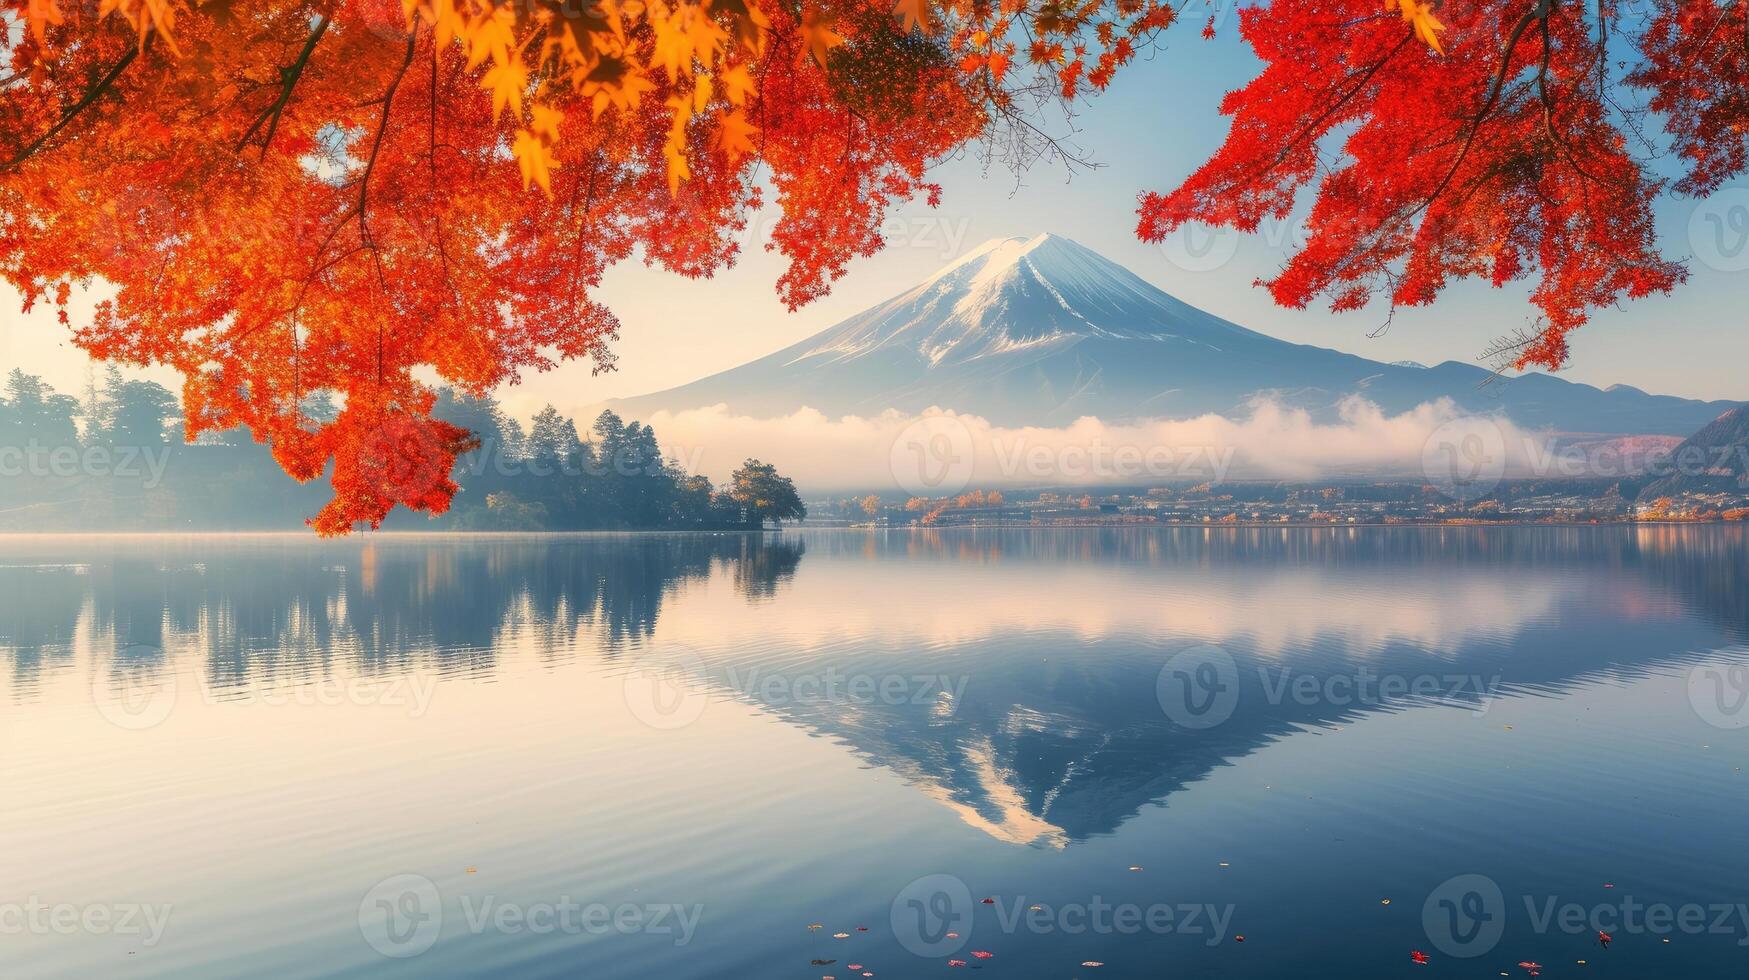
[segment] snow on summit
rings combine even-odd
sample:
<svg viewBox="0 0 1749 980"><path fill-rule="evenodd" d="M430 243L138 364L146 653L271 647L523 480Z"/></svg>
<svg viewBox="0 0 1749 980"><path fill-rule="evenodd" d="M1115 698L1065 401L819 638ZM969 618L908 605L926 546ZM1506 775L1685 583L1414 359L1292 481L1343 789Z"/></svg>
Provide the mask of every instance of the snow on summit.
<svg viewBox="0 0 1749 980"><path fill-rule="evenodd" d="M1066 238L1044 233L1032 238L994 239L982 244L905 293L822 334L795 357L798 364L811 358L859 357L889 346L901 346L921 356L929 368L985 357L1059 348L1084 338L1101 336L1164 340L1193 338L1205 343L1250 333L1189 307L1115 263Z"/></svg>

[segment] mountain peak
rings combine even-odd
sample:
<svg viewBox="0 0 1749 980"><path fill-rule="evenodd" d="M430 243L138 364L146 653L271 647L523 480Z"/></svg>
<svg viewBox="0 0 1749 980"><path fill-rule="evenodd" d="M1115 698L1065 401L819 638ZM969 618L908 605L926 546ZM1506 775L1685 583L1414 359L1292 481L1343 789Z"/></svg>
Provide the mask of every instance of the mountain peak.
<svg viewBox="0 0 1749 980"><path fill-rule="evenodd" d="M913 288L818 337L799 357L839 359L908 350L933 367L1004 355L1046 353L1092 337L1144 339L1209 335L1226 342L1251 333L1187 306L1116 263L1065 237L1043 232L1030 238L995 238L978 245Z"/></svg>
<svg viewBox="0 0 1749 980"><path fill-rule="evenodd" d="M1685 434L1707 423L1724 405L1655 398L1632 391L1605 392L1541 376L1492 388L1484 400L1476 392L1481 368L1450 361L1433 368L1392 366L1336 351L1291 343L1246 329L1184 303L1132 272L1069 238L1050 233L988 240L891 298L782 350L684 387L620 403L627 413L724 405L739 413L786 415L805 405L823 413L874 416L889 410L916 413L933 406L977 414L1003 425L1055 425L1092 415L1110 421L1143 418L1191 418L1211 413L1243 418L1261 398L1327 419L1340 418L1347 395L1360 394L1387 413L1401 413L1444 397L1477 413L1507 410L1516 423L1574 432Z"/></svg>
<svg viewBox="0 0 1749 980"><path fill-rule="evenodd" d="M1016 267L1030 255L1036 252L1057 252L1078 250L1105 261L1090 250L1068 239L1045 232L1029 238L1015 237L989 239L947 264L923 282L924 286L969 269L979 278L986 278Z"/></svg>

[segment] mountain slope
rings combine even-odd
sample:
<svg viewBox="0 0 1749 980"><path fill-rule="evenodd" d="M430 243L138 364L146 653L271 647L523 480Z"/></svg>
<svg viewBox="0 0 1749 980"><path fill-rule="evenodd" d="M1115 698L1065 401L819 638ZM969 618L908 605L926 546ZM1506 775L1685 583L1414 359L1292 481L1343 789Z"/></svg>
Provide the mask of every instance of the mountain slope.
<svg viewBox="0 0 1749 980"><path fill-rule="evenodd" d="M1692 435L1673 451L1663 465L1669 472L1642 490L1638 499L1643 502L1666 496L1675 497L1685 494L1740 493L1749 488L1749 409L1737 408L1722 415Z"/></svg>
<svg viewBox="0 0 1749 980"><path fill-rule="evenodd" d="M1489 382L1489 371L1451 361L1440 365L1386 364L1323 348L1294 344L1251 331L1189 306L1080 244L1050 234L987 242L910 290L784 350L684 386L609 404L629 417L724 404L734 413L769 418L809 406L830 416L873 415L892 408L910 414L935 406L983 416L1000 425L1062 425L1089 414L1108 420L1243 413L1254 398L1265 395L1329 418L1342 398L1358 392L1394 414L1444 396L1475 412L1503 411L1520 425L1568 432L1686 435L1735 404L1660 397L1622 386L1609 391L1537 374Z"/></svg>

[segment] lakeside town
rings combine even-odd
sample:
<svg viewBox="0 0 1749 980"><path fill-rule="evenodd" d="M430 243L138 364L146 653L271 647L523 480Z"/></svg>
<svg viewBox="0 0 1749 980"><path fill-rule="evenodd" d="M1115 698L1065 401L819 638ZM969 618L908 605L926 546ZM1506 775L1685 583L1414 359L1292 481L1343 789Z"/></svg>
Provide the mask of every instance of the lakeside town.
<svg viewBox="0 0 1749 980"><path fill-rule="evenodd" d="M1506 480L1471 499L1456 499L1435 486L1415 483L1304 484L1276 482L1203 483L1178 487L1010 490L974 490L952 496L894 499L875 495L808 500L808 526L926 526L1074 526L1140 524L1202 525L1589 524L1645 522L1740 522L1749 517L1749 487L1737 492L1688 493L1671 496L1645 496L1630 482L1615 480Z"/></svg>

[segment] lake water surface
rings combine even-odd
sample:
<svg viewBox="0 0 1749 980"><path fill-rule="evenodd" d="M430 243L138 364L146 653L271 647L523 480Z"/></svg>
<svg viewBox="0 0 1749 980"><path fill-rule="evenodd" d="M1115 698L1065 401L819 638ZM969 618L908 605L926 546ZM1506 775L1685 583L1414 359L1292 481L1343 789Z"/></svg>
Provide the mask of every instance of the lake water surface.
<svg viewBox="0 0 1749 980"><path fill-rule="evenodd" d="M1742 527L966 530L675 536L0 538L0 976L952 977L960 969L1014 977L1524 977L1675 977L1744 976L1749 958L1749 545Z"/></svg>

